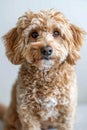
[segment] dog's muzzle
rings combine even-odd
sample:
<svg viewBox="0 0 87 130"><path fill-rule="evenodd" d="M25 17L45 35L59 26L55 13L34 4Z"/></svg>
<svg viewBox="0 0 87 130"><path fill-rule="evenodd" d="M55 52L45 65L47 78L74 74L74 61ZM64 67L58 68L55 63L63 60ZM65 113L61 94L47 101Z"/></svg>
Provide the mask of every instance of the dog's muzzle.
<svg viewBox="0 0 87 130"><path fill-rule="evenodd" d="M43 57L43 59L49 60L51 55L52 55L53 51L53 50L51 46L45 46L41 48L41 53Z"/></svg>

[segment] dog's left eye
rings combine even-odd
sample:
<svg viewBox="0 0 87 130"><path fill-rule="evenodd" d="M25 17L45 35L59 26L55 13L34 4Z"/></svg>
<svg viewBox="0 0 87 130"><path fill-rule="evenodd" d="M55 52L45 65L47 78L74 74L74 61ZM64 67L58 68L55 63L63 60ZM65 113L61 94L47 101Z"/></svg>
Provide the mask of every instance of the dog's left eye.
<svg viewBox="0 0 87 130"><path fill-rule="evenodd" d="M54 31L53 33L53 37L55 37L59 36L59 32L58 31Z"/></svg>
<svg viewBox="0 0 87 130"><path fill-rule="evenodd" d="M38 32L34 31L36 32L32 32L31 35L33 38L37 38L39 36Z"/></svg>

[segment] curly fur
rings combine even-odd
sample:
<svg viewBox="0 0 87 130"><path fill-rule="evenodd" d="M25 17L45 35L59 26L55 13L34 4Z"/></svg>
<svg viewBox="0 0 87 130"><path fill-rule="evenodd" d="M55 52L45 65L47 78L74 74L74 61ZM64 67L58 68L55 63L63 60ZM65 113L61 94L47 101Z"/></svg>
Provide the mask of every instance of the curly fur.
<svg viewBox="0 0 87 130"><path fill-rule="evenodd" d="M79 52L81 46L83 42L83 37L85 33L84 31L75 25L71 24L65 17L62 13L53 9L46 11L41 11L37 13L30 11L26 13L21 17L19 18L16 26L4 36L5 43L6 49L6 54L9 60L14 64L22 64L16 82L13 87L11 102L5 117L5 124L4 129L7 130L19 129L28 130L40 130L41 128L45 129L49 127L55 127L59 130L72 130L74 121L75 112L77 101L77 90L76 77L74 67L80 57ZM50 46L53 50L53 52L49 59L44 59L41 53L41 48L45 46ZM35 38L32 37L32 32L38 32L39 37ZM54 30L58 32L58 36L54 37L53 34Z"/></svg>

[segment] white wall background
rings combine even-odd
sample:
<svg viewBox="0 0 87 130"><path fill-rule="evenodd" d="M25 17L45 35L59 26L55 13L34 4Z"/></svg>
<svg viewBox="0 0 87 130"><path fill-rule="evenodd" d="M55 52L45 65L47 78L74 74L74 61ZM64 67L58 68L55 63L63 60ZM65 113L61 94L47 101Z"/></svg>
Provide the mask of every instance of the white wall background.
<svg viewBox="0 0 87 130"><path fill-rule="evenodd" d="M16 21L17 23L17 18L30 9L31 10L35 11L42 10L46 9L55 8L64 13L72 23L76 24L87 31L87 0L0 0L0 37L5 34L8 30L15 26ZM5 51L3 42L1 38L0 39L0 102L4 102L4 103L8 104L10 100L10 92L15 79L16 79L17 74L19 66L13 65L8 61L5 55ZM79 102L83 103L87 103L87 40L85 37L85 43L82 49L81 50L81 59L78 63L76 69L76 70L78 77L79 98Z"/></svg>

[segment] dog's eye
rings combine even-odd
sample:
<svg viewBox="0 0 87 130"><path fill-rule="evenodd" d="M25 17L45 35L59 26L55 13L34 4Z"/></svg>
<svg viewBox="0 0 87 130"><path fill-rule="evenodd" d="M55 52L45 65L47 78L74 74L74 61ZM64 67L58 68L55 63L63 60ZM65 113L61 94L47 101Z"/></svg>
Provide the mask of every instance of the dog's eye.
<svg viewBox="0 0 87 130"><path fill-rule="evenodd" d="M53 37L55 37L59 36L59 32L58 31L54 31L53 33Z"/></svg>
<svg viewBox="0 0 87 130"><path fill-rule="evenodd" d="M37 38L39 36L38 32L34 31L36 32L32 32L31 35L33 38Z"/></svg>

